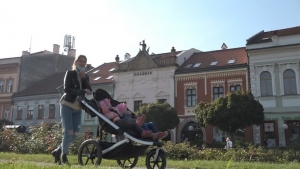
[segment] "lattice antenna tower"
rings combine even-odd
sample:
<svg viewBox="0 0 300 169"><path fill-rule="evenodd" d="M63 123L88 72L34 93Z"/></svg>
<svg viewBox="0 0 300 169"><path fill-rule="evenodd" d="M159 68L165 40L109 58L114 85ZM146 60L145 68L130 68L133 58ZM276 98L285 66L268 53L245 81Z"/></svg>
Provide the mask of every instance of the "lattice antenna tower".
<svg viewBox="0 0 300 169"><path fill-rule="evenodd" d="M66 34L64 38L64 51L67 52L67 56L68 55L70 50L75 48L75 37L70 35L68 35Z"/></svg>

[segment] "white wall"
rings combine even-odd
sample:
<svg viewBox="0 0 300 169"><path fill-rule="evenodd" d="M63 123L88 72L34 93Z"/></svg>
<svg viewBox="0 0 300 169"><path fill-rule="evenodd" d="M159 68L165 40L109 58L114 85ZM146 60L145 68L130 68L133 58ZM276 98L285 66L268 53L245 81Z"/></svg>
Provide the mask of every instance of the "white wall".
<svg viewBox="0 0 300 169"><path fill-rule="evenodd" d="M167 67L169 68L150 69L146 70L136 71L121 73L116 73L114 78L115 82L115 92L114 99L127 102L128 108L133 111L134 109L134 100L142 100L143 103L148 103L155 102L159 99L167 99L167 102L172 106L174 106L174 75L175 67ZM152 74L134 76L134 73L147 72Z"/></svg>

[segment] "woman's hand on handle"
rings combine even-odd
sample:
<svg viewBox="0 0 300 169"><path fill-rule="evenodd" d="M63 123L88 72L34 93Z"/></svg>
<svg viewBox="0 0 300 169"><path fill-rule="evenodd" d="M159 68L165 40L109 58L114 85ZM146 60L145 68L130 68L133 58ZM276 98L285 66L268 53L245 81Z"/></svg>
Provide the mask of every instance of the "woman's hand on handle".
<svg viewBox="0 0 300 169"><path fill-rule="evenodd" d="M92 92L88 89L84 89L84 90L87 95L91 95Z"/></svg>

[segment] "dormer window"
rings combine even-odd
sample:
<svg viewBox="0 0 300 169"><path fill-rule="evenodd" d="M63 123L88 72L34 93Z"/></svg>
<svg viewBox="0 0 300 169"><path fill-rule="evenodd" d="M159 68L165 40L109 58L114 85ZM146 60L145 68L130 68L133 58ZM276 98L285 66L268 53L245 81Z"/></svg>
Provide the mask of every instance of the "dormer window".
<svg viewBox="0 0 300 169"><path fill-rule="evenodd" d="M105 79L110 79L114 76L110 76Z"/></svg>
<svg viewBox="0 0 300 169"><path fill-rule="evenodd" d="M101 75L100 77L97 77L93 80L97 80L101 78Z"/></svg>
<svg viewBox="0 0 300 169"><path fill-rule="evenodd" d="M212 66L213 66L217 65L218 61L215 61L210 64Z"/></svg>
<svg viewBox="0 0 300 169"><path fill-rule="evenodd" d="M115 68L113 68L109 70L110 72L115 70Z"/></svg>
<svg viewBox="0 0 300 169"><path fill-rule="evenodd" d="M189 64L185 66L185 68L189 68L194 64Z"/></svg>
<svg viewBox="0 0 300 169"><path fill-rule="evenodd" d="M97 70L92 73L96 73L100 71L98 70Z"/></svg>
<svg viewBox="0 0 300 169"><path fill-rule="evenodd" d="M193 67L198 67L202 64L200 63L196 63L196 65L195 63Z"/></svg>
<svg viewBox="0 0 300 169"><path fill-rule="evenodd" d="M235 61L235 59L232 59L228 61L228 64L233 64Z"/></svg>

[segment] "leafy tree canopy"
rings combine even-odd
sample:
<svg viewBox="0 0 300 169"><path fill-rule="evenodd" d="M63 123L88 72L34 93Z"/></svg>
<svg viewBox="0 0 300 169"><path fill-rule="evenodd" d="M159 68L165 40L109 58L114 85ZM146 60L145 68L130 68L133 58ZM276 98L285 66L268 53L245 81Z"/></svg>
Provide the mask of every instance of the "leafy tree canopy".
<svg viewBox="0 0 300 169"><path fill-rule="evenodd" d="M264 119L264 111L263 107L259 102L255 100L253 95L249 92L236 92L232 93L228 93L225 97L221 97L214 101L210 103L200 102L195 110L196 118L197 122L202 126L206 126L209 124L215 126L224 131L233 132L237 131L235 129L245 128L248 126L255 124L256 125L263 123Z"/></svg>
<svg viewBox="0 0 300 169"><path fill-rule="evenodd" d="M179 122L179 118L175 109L176 108L171 107L168 103L145 103L143 104L142 104L138 111L135 113L139 115L144 114L146 114L147 115L146 122L153 122L157 127L160 131L164 131L168 129L172 129L178 126Z"/></svg>

